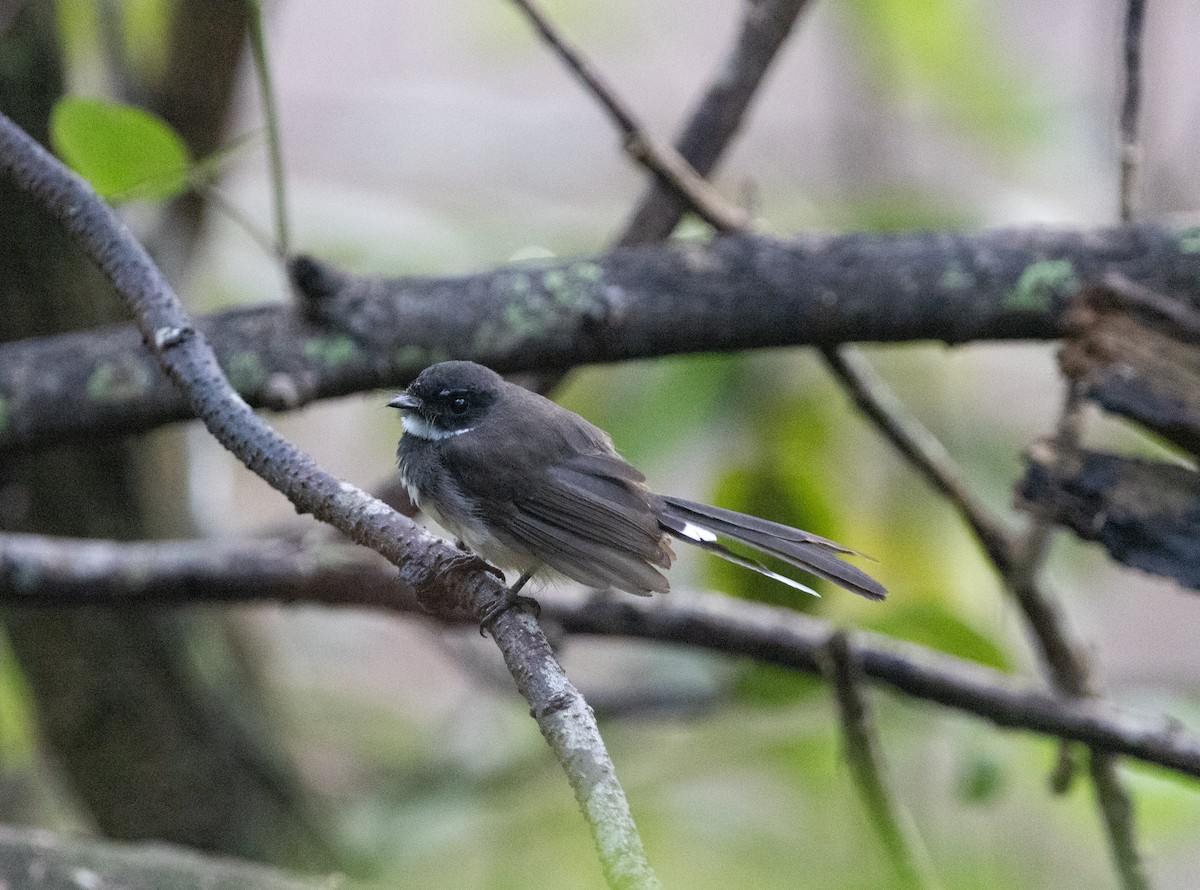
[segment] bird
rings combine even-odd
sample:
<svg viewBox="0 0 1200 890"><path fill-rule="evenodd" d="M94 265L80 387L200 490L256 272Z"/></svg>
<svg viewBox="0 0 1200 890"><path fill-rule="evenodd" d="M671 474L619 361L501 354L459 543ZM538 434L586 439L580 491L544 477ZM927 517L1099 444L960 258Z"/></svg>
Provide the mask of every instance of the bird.
<svg viewBox="0 0 1200 890"><path fill-rule="evenodd" d="M816 534L730 510L657 493L648 487L644 475L618 454L609 435L577 414L471 361L444 361L425 368L388 406L400 410L403 431L396 454L402 482L414 503L458 539L460 545L498 567L521 573L498 611L517 602L537 605L519 592L532 577L562 576L592 588L614 588L641 596L669 592L669 581L663 573L676 558L672 543L684 542L816 597L815 590L725 546L720 539L733 540L874 601L884 599L885 586L840 557L859 553Z"/></svg>

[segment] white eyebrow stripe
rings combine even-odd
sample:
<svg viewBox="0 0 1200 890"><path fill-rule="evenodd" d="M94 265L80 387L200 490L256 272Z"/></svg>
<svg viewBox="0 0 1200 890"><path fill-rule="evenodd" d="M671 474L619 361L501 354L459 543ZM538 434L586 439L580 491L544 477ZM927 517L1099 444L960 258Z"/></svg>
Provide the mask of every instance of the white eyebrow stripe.
<svg viewBox="0 0 1200 890"><path fill-rule="evenodd" d="M402 415L402 424L405 434L432 441L439 441L469 432L474 429L473 427L450 431L439 429L431 425L425 419L405 411Z"/></svg>

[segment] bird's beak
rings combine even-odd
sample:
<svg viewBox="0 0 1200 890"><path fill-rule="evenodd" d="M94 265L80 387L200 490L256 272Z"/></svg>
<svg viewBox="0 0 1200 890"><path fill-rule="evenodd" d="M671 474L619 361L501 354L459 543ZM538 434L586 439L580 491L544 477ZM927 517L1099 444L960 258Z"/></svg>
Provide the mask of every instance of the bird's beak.
<svg viewBox="0 0 1200 890"><path fill-rule="evenodd" d="M401 410L417 410L421 408L423 404L420 398L406 391L401 393L388 403L388 407L395 408Z"/></svg>

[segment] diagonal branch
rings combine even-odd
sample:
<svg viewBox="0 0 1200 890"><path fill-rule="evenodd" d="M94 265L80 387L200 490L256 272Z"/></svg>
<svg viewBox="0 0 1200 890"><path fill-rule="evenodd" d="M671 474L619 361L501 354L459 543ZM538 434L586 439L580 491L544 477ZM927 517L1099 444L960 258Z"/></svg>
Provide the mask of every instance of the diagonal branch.
<svg viewBox="0 0 1200 890"><path fill-rule="evenodd" d="M707 223L720 232L736 231L744 227L748 220L744 212L726 203L674 148L653 137L641 125L630 108L612 90L602 76L577 48L567 41L531 0L512 0L513 4L524 14L541 36L598 100L624 137L624 149L634 159L651 171L661 183L686 200L690 208Z"/></svg>
<svg viewBox="0 0 1200 890"><path fill-rule="evenodd" d="M735 135L763 78L787 39L799 15L808 6L808 0L747 0L740 32L732 52L723 60L700 102L693 111L674 146L699 177L709 177ZM654 178L624 228L618 242L627 245L656 242L668 238L689 207L687 199Z"/></svg>
<svg viewBox="0 0 1200 890"><path fill-rule="evenodd" d="M950 501L978 540L999 572L1006 573L1012 564L1013 546L1009 532L991 512L986 510L970 490L960 469L941 442L907 410L887 384L856 352L842 349L824 351L824 360L858 407L874 424L879 431L934 489Z"/></svg>
<svg viewBox="0 0 1200 890"><path fill-rule="evenodd" d="M460 607L479 617L506 598L506 589L497 579L473 565L464 566L461 554L364 492L331 476L258 417L230 386L202 332L198 331L153 262L116 216L81 179L71 173L11 121L0 114L0 170L60 224L111 281L135 317L146 347L153 351L163 371L186 395L192 409L219 441L262 478L290 499L300 513L310 513L388 558L422 601L438 608ZM658 885L646 859L624 795L590 709L562 671L536 621L522 610L508 609L488 626L550 747L566 771L597 846L606 878L612 887L653 887Z"/></svg>

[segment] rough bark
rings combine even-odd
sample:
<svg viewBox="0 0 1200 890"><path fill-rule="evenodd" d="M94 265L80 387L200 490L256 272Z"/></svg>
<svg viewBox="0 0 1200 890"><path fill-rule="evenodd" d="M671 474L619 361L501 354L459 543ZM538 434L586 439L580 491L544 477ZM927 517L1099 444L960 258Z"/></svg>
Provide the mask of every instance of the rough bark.
<svg viewBox="0 0 1200 890"><path fill-rule="evenodd" d="M1192 248L1197 235L1144 226L1092 231L993 231L976 234L852 235L782 239L747 236L629 248L591 259L507 267L464 277L394 280L349 276L310 260L295 261L292 273L312 304L302 308L275 305L213 314L197 321L235 386L251 405L285 411L316 400L384 387L400 387L431 362L453 357L473 358L503 371L564 369L580 364L693 352L866 341L882 342L1047 339L1061 335L1064 309L1080 286L1114 272L1150 287L1185 292L1200 290L1200 253ZM158 369L133 327L125 326L0 346L0 452L33 448L58 441L140 431L192 416L182 397Z"/></svg>

